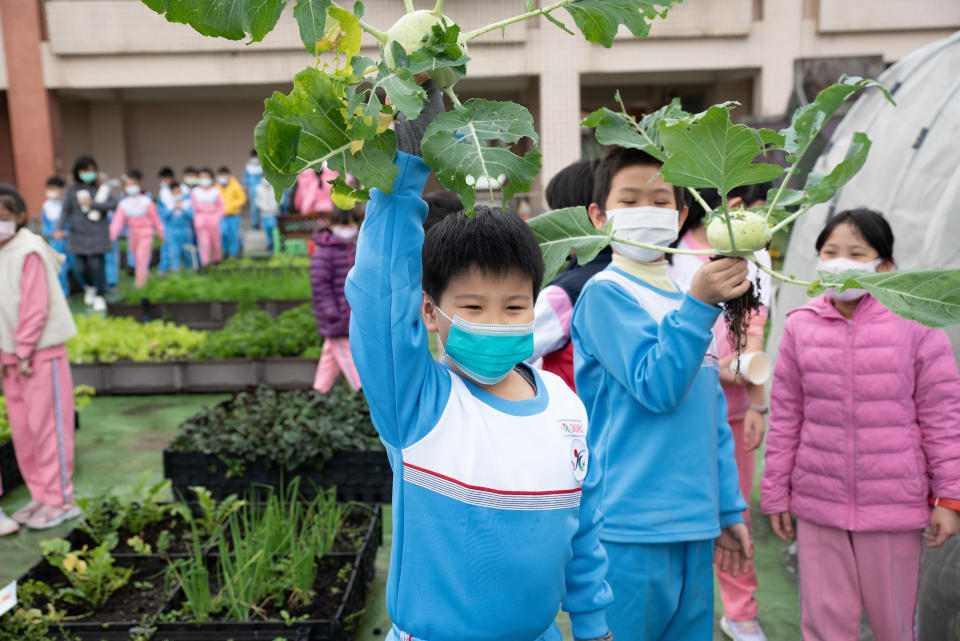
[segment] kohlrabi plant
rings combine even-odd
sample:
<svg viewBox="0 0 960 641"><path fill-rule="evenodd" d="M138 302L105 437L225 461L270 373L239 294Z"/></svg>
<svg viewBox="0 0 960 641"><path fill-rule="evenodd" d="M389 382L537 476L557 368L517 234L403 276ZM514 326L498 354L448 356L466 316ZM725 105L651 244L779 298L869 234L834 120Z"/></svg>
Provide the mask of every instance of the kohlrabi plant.
<svg viewBox="0 0 960 641"><path fill-rule="evenodd" d="M559 210L535 218L530 222L545 254L547 281L562 269L572 249L581 264L591 260L612 241L672 253L744 257L778 280L807 288L810 295L820 294L827 288L860 288L868 291L894 313L935 328L960 323L960 271L901 271L881 273L853 270L838 275L822 272L817 280L805 281L774 271L756 260L754 252L767 248L773 235L809 211L813 206L830 200L864 165L871 142L862 131L854 134L843 160L825 174L811 172L800 189L787 188L790 177L794 175L811 144L844 102L861 90L882 91L891 104L895 104L887 90L874 80L845 76L819 93L813 102L795 110L789 126L779 132L732 123L731 112L739 103L724 102L695 115L684 112L678 99L639 120L629 115L619 98L620 112L602 107L588 116L582 123L595 128L598 142L643 150L661 161L664 181L684 188L706 211L707 238L713 249L691 250L647 245L615 237L610 226L595 230L582 207ZM778 187L769 191L764 208L727 208L728 192L737 187L762 183L783 178ZM746 316L759 302L752 291L726 305L736 343L741 342ZM697 190L711 187L719 193L719 206L710 208ZM761 161L771 151L784 151L789 167Z"/></svg>
<svg viewBox="0 0 960 641"><path fill-rule="evenodd" d="M275 93L265 101L264 119L255 128L255 143L266 177L280 196L304 169L326 167L341 173L333 187L333 199L342 208L367 198L370 187L390 191L397 170L393 163L398 139L389 126L400 114L411 119L420 115L426 95L415 76L427 72L450 99L453 109L434 119L422 141L423 158L444 186L459 193L468 211L473 211L477 189L500 187L505 200L516 193L529 190L542 165L532 115L517 103L477 99L460 102L453 85L468 72L468 42L489 32L506 29L510 24L541 16L570 33L574 33L553 14L566 13L588 41L610 47L621 24L638 37L647 36L652 21L681 0L559 0L538 8L533 0L524 0L526 13L467 31L443 15L444 0L437 0L432 9L416 10L413 0L403 0L406 14L384 31L364 22L364 3L355 1L349 11L331 0L296 0L293 11L304 47L314 56L313 63L295 76L290 94ZM204 35L257 42L275 27L288 0L142 0L147 6L174 22L187 23ZM364 31L377 40L380 51L378 60L359 55ZM508 147L526 140L527 150L519 156ZM346 183L347 172L359 180L359 186Z"/></svg>

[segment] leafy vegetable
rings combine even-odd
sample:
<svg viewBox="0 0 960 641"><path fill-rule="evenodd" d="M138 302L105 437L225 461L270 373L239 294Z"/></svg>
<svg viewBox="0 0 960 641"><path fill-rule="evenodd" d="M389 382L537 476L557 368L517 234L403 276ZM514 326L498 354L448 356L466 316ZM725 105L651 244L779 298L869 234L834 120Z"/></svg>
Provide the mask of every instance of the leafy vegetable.
<svg viewBox="0 0 960 641"><path fill-rule="evenodd" d="M251 273L235 270L230 265L201 273L185 272L170 274L161 278L151 278L144 287L127 289L122 295L127 303L139 303L144 297L154 302L225 301L236 301L242 304L251 304L257 300L280 299L309 299L311 295L309 277L305 269L281 269Z"/></svg>
<svg viewBox="0 0 960 641"><path fill-rule="evenodd" d="M115 567L115 560L110 552L116 541L107 541L90 550L85 546L80 550L72 550L68 541L61 539L41 541L40 546L44 556L50 564L58 568L72 587L60 589L54 599L87 606L91 612L97 610L118 590L127 584L133 573L133 568Z"/></svg>
<svg viewBox="0 0 960 641"><path fill-rule="evenodd" d="M579 264L585 264L594 259L599 252L609 244L609 235L603 231L597 230L589 220L586 209L582 207L574 207L557 210L538 216L528 222L541 248L545 261L544 285L550 282L566 265L572 249L577 249L577 257Z"/></svg>

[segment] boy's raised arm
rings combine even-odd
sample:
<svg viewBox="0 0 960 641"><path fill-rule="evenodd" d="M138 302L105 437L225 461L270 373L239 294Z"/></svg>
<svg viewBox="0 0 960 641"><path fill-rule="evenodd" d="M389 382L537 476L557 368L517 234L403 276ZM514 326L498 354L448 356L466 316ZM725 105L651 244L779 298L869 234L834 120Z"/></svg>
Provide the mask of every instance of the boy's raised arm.
<svg viewBox="0 0 960 641"><path fill-rule="evenodd" d="M442 96L438 90L431 90L429 103L418 121L397 124L404 132L395 162L399 170L390 195L374 188L358 240L355 265L348 275L345 292L351 308L350 337L351 348L377 430L385 442L399 449L417 441L435 425L448 399L451 386L449 375L434 361L429 351L427 334L421 318L423 225L428 208L421 195L430 171L421 158L404 151L419 152L419 135L415 144L407 144L411 127L421 134L427 126L419 120L434 117L442 107Z"/></svg>

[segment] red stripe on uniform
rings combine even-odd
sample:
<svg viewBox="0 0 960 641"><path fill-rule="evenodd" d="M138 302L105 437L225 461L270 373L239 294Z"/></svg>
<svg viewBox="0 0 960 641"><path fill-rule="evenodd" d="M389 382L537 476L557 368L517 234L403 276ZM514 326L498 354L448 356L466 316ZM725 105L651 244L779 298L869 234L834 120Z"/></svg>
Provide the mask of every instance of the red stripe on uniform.
<svg viewBox="0 0 960 641"><path fill-rule="evenodd" d="M479 486L471 485L458 480L430 470L405 462L404 466L448 481L469 489L489 492L504 495L549 495L578 493L582 490L578 488L550 491L517 491L501 490Z"/></svg>

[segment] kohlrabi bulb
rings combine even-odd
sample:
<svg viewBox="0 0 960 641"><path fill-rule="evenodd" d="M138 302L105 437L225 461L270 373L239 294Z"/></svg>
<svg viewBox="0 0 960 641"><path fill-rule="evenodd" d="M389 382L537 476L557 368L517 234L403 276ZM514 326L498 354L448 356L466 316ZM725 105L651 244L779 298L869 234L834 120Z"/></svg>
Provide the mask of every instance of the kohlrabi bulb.
<svg viewBox="0 0 960 641"><path fill-rule="evenodd" d="M431 33L433 26L439 24L454 24L444 16L439 16L430 11L420 10L405 15L396 22L387 32L387 41L384 47L384 58L390 68L395 70L395 63L392 44L397 41L408 55L421 48ZM434 70L429 73L431 77L442 90L452 86L460 79L461 75L449 67ZM457 42L463 54L467 56L467 43L462 31Z"/></svg>
<svg viewBox="0 0 960 641"><path fill-rule="evenodd" d="M707 239L710 245L719 252L728 255L747 255L758 250L765 249L771 240L771 227L762 214L740 208L728 212L736 245L736 252L732 251L729 231L723 217L717 212L707 226Z"/></svg>

